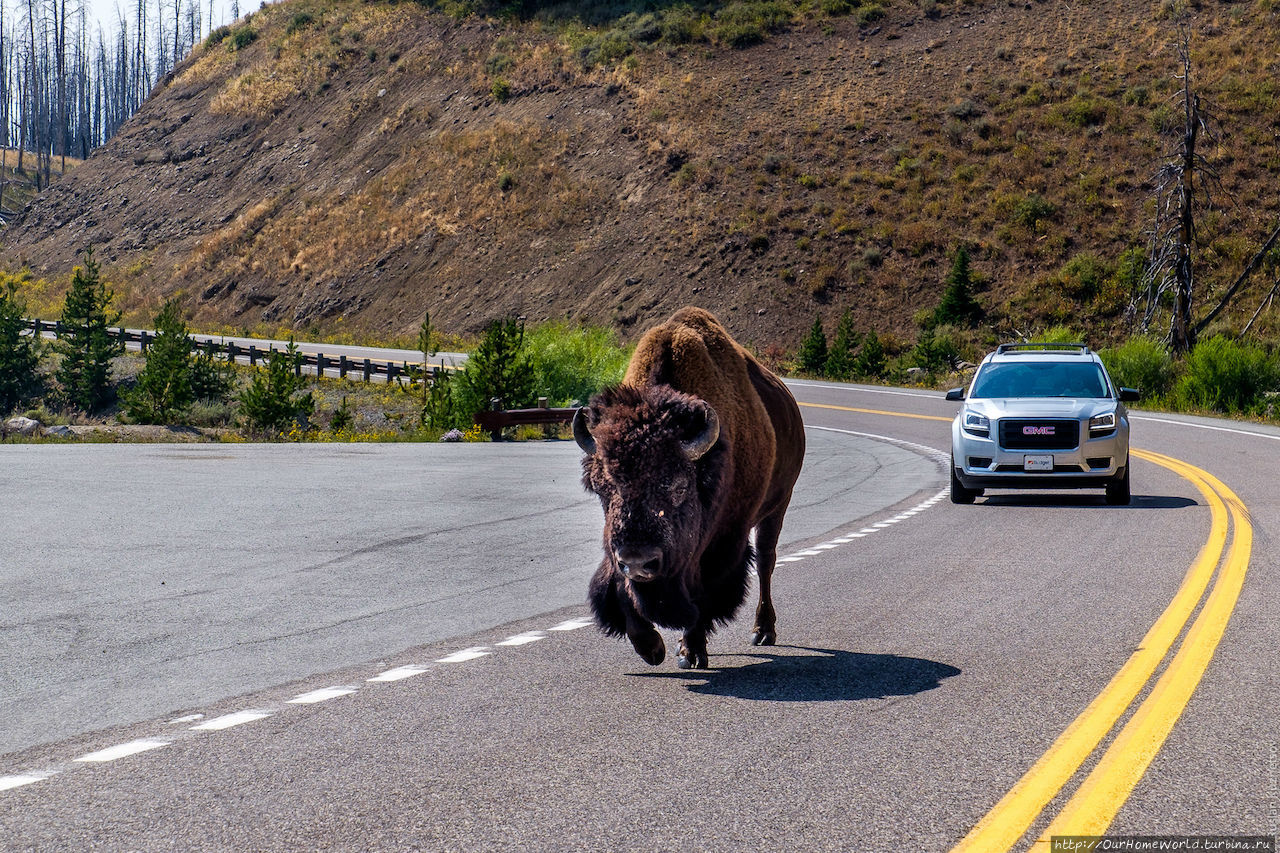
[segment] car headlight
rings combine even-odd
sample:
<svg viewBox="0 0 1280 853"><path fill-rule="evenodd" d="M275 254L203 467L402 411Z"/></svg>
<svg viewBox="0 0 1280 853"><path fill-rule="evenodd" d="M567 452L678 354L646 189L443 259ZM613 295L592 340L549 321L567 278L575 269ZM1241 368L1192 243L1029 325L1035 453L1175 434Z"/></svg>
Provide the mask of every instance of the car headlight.
<svg viewBox="0 0 1280 853"><path fill-rule="evenodd" d="M1089 423L1089 430L1091 435L1102 434L1111 432L1116 429L1116 417L1114 412L1109 412L1091 417Z"/></svg>
<svg viewBox="0 0 1280 853"><path fill-rule="evenodd" d="M990 423L987 417L975 412L965 412L962 424L964 431L976 436L989 437L990 431Z"/></svg>

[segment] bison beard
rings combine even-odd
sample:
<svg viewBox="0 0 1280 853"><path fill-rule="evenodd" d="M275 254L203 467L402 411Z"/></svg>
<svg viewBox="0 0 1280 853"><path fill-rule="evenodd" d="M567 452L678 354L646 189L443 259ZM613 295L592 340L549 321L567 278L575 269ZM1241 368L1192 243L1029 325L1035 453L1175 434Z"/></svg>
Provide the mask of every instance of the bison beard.
<svg viewBox="0 0 1280 853"><path fill-rule="evenodd" d="M604 558L590 582L588 598L600 628L611 636L626 635L642 659L655 666L665 658L665 645L654 625L683 630L677 663L682 667L708 667L707 635L733 618L747 595L749 571L756 556L749 539L754 526L761 551L760 600L752 643L773 644L775 618L769 590L777 538L803 454L803 436L798 409L786 388L733 342L709 313L687 308L642 338L623 385L600 393L574 417L574 436L588 455L583 460L583 485L599 496L605 513ZM774 437L779 432L787 442L785 452L778 453Z"/></svg>

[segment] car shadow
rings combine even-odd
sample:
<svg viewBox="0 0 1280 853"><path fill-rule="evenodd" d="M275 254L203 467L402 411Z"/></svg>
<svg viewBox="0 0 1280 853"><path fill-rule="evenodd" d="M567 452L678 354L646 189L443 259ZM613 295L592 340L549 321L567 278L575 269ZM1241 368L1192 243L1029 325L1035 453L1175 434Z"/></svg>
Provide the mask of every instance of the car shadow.
<svg viewBox="0 0 1280 853"><path fill-rule="evenodd" d="M958 668L931 660L888 654L858 653L838 650L789 646L776 646L801 653L775 653L762 649L742 655L711 655L712 669L633 673L635 677L685 681L690 692L707 695L783 702L860 700L913 695L939 687L943 679L957 675L961 672ZM717 666L717 658L747 658L749 662L741 666Z"/></svg>
<svg viewBox="0 0 1280 853"><path fill-rule="evenodd" d="M1106 505L1104 496L1097 494L1055 494L989 494L977 501L975 505L1071 508L1096 508L1100 506L1115 510L1136 509L1173 509L1184 508L1200 505L1196 500L1180 496L1133 495L1128 505Z"/></svg>

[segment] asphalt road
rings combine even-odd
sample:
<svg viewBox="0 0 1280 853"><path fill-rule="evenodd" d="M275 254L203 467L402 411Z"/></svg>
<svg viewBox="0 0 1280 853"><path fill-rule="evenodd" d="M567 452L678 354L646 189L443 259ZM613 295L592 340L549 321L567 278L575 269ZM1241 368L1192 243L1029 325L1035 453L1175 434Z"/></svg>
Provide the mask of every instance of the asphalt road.
<svg viewBox="0 0 1280 853"><path fill-rule="evenodd" d="M1116 811L1110 833L1275 834L1280 806L1275 532L1280 516L1274 485L1280 430L1217 421L1137 415L1133 445L1209 471L1248 508L1235 521L1180 468L1149 453L1134 462L1132 506L1107 508L1098 493L994 494L972 506L950 505L938 461L956 405L916 392L796 383L812 449L783 538L787 560L775 577L780 646L751 648L748 613L711 638L711 671L646 666L626 645L583 627L585 582L598 558L599 508L577 485L577 451L570 443L512 446L0 447L5 499L0 641L0 848L24 850L949 850L1034 769L1077 739L1078 722L1143 651L1219 529L1224 557L1202 603L1116 721L1009 843L972 849L1027 849L1055 817L1091 791L1148 718L1175 717L1128 789L1103 797ZM1211 621L1225 609L1227 620L1201 677L1184 674ZM1184 708L1170 697L1191 682Z"/></svg>

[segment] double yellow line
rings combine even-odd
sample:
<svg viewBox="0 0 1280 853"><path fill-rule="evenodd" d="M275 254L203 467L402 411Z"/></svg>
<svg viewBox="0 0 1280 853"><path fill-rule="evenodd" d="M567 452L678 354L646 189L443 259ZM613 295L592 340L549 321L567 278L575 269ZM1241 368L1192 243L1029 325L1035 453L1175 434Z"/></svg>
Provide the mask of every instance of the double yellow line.
<svg viewBox="0 0 1280 853"><path fill-rule="evenodd" d="M1037 848L1046 849L1053 835L1102 835L1160 749L1200 681L1220 641L1240 593L1250 558L1253 534L1246 507L1231 489L1207 472L1176 459L1149 451L1133 450L1132 455L1171 470L1196 485L1211 509L1211 532L1170 604L1148 631L1133 654L1102 691L1002 799L987 813L952 851L1006 851L1017 843L1122 717L1176 643L1217 571L1217 577L1204 604L1163 673L1075 792L1035 842ZM1235 532L1227 549L1229 525Z"/></svg>
<svg viewBox="0 0 1280 853"><path fill-rule="evenodd" d="M1131 450L1131 455L1172 471L1195 485L1211 509L1211 531L1175 596L1116 675L999 802L964 837L951 853L1006 851L1018 843L1123 717L1182 636L1168 665L1068 801L1035 840L1036 849L1047 849L1053 835L1103 835L1164 743L1198 685L1220 641L1241 592L1252 549L1253 531L1246 506L1231 489L1206 471L1174 458L1149 451ZM808 407L945 421L951 418L804 403ZM1183 631L1203 599L1203 605L1189 628Z"/></svg>

